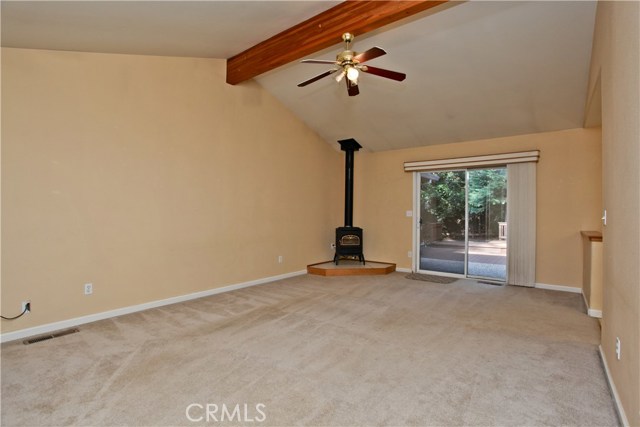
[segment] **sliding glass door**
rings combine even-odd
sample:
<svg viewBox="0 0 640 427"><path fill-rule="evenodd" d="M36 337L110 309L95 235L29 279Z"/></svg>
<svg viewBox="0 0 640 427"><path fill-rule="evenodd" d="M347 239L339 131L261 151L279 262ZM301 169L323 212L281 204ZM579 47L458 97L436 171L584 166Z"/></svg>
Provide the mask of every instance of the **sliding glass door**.
<svg viewBox="0 0 640 427"><path fill-rule="evenodd" d="M502 281L506 281L506 235L507 231L506 214L506 181L507 177L506 168L493 168L491 169L474 169L468 171L468 199L467 208L469 221L468 232L468 245L467 272L468 276L496 279Z"/></svg>
<svg viewBox="0 0 640 427"><path fill-rule="evenodd" d="M465 275L466 253L466 221L465 210L466 186L465 170L460 171L450 171L433 173L429 172L420 174L420 188L419 237L420 243L419 252L419 270L424 270L461 275Z"/></svg>
<svg viewBox="0 0 640 427"><path fill-rule="evenodd" d="M506 281L506 235L507 231L506 214L506 186L507 178L506 167L497 168L426 172L419 174L418 206L417 267L420 272L490 279L500 281Z"/></svg>

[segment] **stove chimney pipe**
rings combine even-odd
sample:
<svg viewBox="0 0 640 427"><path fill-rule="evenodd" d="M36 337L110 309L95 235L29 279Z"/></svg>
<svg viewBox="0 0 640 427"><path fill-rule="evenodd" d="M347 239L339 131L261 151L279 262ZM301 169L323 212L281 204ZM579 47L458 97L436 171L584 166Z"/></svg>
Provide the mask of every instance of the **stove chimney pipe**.
<svg viewBox="0 0 640 427"><path fill-rule="evenodd" d="M353 227L353 184L354 162L354 152L363 147L354 139L350 139L342 140L337 141L341 145L341 150L345 152L345 198L344 221L344 227Z"/></svg>

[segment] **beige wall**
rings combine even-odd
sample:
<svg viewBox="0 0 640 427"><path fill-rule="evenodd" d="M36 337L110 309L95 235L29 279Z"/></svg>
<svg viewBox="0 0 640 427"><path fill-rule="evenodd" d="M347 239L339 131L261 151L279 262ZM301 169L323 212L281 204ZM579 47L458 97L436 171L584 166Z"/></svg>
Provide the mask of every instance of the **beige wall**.
<svg viewBox="0 0 640 427"><path fill-rule="evenodd" d="M587 237L583 237L583 283L582 292L587 305L588 310L602 311L602 242L592 240Z"/></svg>
<svg viewBox="0 0 640 427"><path fill-rule="evenodd" d="M597 10L590 82L593 93L598 93L597 81L600 81L602 129L603 167L603 203L607 211L608 223L603 229L603 324L601 344L628 420L631 425L640 426L640 202L640 2L600 2ZM615 338L620 337L622 352L621 360L615 360Z"/></svg>
<svg viewBox="0 0 640 427"><path fill-rule="evenodd" d="M2 321L2 333L94 313L304 269L308 263L332 258L328 243L333 240L333 228L341 223L341 207L342 155L317 136L257 84L226 85L224 60L2 49L2 314L18 313L21 300L32 299L33 313L13 322ZM93 282L94 295L83 296L83 283Z"/></svg>
<svg viewBox="0 0 640 427"><path fill-rule="evenodd" d="M582 287L582 244L580 230L600 230L601 196L601 137L599 129L575 129L564 131L535 134L393 151L370 153L362 153L357 159L362 167L356 167L357 181L364 187L363 195L355 209L357 220L365 229L365 254L369 259L396 262L399 267L411 268L411 259L406 255L412 248L412 218L406 217L406 211L412 209L412 174L403 172L403 162L540 149L540 159L537 170L537 221L536 282L540 283L576 287Z"/></svg>

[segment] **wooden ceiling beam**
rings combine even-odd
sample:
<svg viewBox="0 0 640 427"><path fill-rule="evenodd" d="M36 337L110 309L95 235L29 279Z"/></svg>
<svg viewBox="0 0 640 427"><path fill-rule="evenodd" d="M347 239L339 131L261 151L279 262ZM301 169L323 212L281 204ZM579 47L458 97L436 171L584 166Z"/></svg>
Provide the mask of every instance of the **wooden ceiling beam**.
<svg viewBox="0 0 640 427"><path fill-rule="evenodd" d="M227 60L227 83L234 85L250 79L271 70L341 42L342 33L349 32L358 36L399 20L448 2L449 0L410 1L348 0L270 38Z"/></svg>

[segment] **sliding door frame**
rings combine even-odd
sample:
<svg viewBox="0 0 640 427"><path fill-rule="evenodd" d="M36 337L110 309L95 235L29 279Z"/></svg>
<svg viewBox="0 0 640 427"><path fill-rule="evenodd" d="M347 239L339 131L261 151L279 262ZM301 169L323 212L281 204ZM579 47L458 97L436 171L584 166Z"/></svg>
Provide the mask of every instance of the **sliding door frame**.
<svg viewBox="0 0 640 427"><path fill-rule="evenodd" d="M420 269L420 248L419 244L421 212L421 207L419 202L421 199L421 176L423 172L417 171L413 173L414 177L413 184L413 244L412 271L419 273L441 276L461 278L467 278L468 249L468 209L465 208L465 239L464 264L464 270L463 274L423 270ZM438 171L465 171L465 207L468 203L468 187L467 183L468 177L468 169L464 168L443 169Z"/></svg>
<svg viewBox="0 0 640 427"><path fill-rule="evenodd" d="M475 279L503 284L508 283L508 279L509 273L507 268L504 280L489 277L470 275L468 270L469 256L469 176L471 170L480 170L498 168L507 168L506 163L505 165L483 166L455 168L444 168L436 172L460 171L464 171L465 175L465 195L464 260L464 269L462 274L425 270L420 269L421 261L420 232L421 226L421 196L422 174L426 172L418 171L413 172L414 177L413 182L413 231L412 235L413 239L412 268L413 272L442 276ZM508 248L506 254L506 266L508 266ZM510 208L507 203L507 210Z"/></svg>

